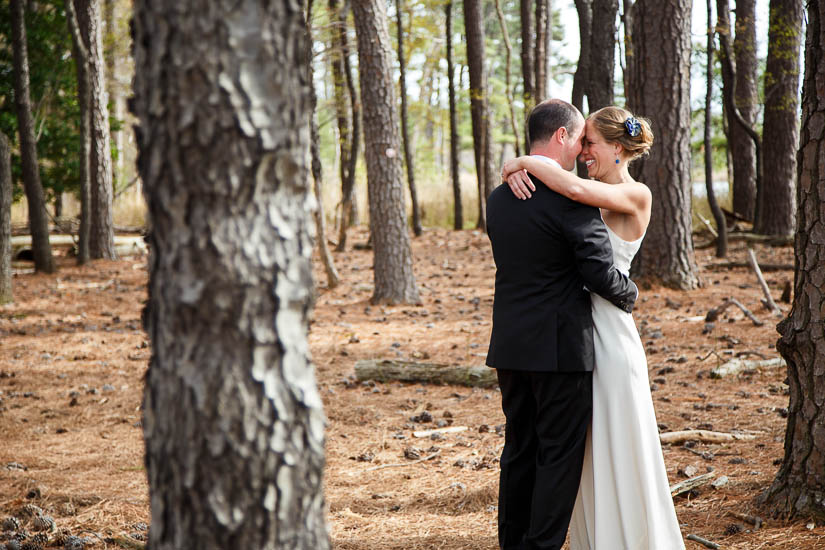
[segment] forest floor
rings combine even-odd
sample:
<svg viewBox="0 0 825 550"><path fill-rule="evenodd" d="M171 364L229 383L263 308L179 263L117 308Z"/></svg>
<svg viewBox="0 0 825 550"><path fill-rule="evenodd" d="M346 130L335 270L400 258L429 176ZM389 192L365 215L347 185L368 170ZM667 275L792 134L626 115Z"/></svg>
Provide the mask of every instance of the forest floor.
<svg viewBox="0 0 825 550"><path fill-rule="evenodd" d="M498 459L503 443L500 394L494 389L403 383L360 383L354 380L354 363L361 359L386 358L463 365L483 365L490 328L494 270L488 240L481 232L431 229L412 242L422 305L390 307L370 305L372 252L352 249L334 256L343 284L327 291L322 270L315 266L319 288L309 339L328 419L326 491L333 548L343 550L496 549ZM57 527L86 538L96 548L141 548L149 519L140 412L143 378L151 352L139 318L146 295L146 258L136 257L77 268L71 258L63 258L55 275L20 273L14 279L15 303L0 307L0 517L17 514L26 503L38 506L56 519ZM748 267L721 267L709 249L696 251L703 288L684 293L641 282L642 294L634 314L648 355L652 394L661 431L704 429L754 435L756 439L725 444L664 445L664 456L671 484L711 470L729 480L716 489L708 485L674 500L683 535L696 534L729 549L825 549L825 525L769 518L754 500L772 481L782 458L788 399L784 368L760 367L724 379L711 379L709 370L732 358L777 357L775 319L761 305L762 292ZM729 308L708 333L703 316L729 297L735 297L765 323L757 328L737 309ZM754 247L762 264L793 264L792 248ZM463 426L469 429L435 439L414 437L413 431L439 425ZM793 276L792 268L765 273L776 299ZM732 516L732 512L759 515L766 520L760 530ZM746 245L734 242L727 261L746 262ZM365 243L366 231L354 229L349 243ZM688 550L704 548L688 540Z"/></svg>

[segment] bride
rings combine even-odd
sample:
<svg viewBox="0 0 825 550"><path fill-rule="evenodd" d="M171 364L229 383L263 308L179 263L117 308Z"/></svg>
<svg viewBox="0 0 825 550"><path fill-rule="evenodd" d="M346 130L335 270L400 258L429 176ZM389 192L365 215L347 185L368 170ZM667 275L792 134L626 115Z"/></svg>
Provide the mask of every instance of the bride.
<svg viewBox="0 0 825 550"><path fill-rule="evenodd" d="M570 527L570 550L684 550L684 546L670 493L650 391L645 353L632 316L595 294L591 294L596 368L593 374L593 415L585 453L582 477ZM612 245L615 265L626 274L645 234L651 214L651 191L629 176L628 163L647 153L654 139L648 120L636 118L625 109L610 106L599 110L587 118L580 160L586 162L589 181L537 158L526 156L506 161L501 173L516 197L527 200L535 188L527 173L532 174L551 189L575 201L600 208Z"/></svg>

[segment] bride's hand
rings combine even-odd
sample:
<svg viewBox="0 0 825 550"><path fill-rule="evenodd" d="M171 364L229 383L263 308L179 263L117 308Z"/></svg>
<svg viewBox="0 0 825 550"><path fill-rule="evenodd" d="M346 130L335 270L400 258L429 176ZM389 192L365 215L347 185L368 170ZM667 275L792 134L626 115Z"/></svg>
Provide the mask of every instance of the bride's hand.
<svg viewBox="0 0 825 550"><path fill-rule="evenodd" d="M501 174L502 180L506 181L511 190L518 199L525 200L531 197L531 191L535 191L535 187L533 183L530 179L526 171L521 167L520 158L516 158L508 160L503 164Z"/></svg>

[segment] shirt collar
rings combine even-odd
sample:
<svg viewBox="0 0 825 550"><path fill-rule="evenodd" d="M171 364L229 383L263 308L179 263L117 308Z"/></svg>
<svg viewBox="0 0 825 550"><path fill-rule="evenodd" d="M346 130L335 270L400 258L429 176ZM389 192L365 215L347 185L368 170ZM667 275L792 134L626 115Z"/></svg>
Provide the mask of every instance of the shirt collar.
<svg viewBox="0 0 825 550"><path fill-rule="evenodd" d="M561 169L561 165L555 160L543 155L533 154L529 156L535 157L541 160L546 163L558 166Z"/></svg>

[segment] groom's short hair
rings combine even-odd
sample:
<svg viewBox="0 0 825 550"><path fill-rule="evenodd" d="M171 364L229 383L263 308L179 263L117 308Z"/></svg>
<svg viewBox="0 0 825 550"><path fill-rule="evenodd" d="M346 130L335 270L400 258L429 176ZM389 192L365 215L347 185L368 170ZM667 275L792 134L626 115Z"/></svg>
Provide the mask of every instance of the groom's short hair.
<svg viewBox="0 0 825 550"><path fill-rule="evenodd" d="M554 135L559 128L565 127L569 133L573 133L583 124L583 117L577 108L571 104L561 99L548 99L538 104L531 110L528 120L528 136L530 145L548 140Z"/></svg>

